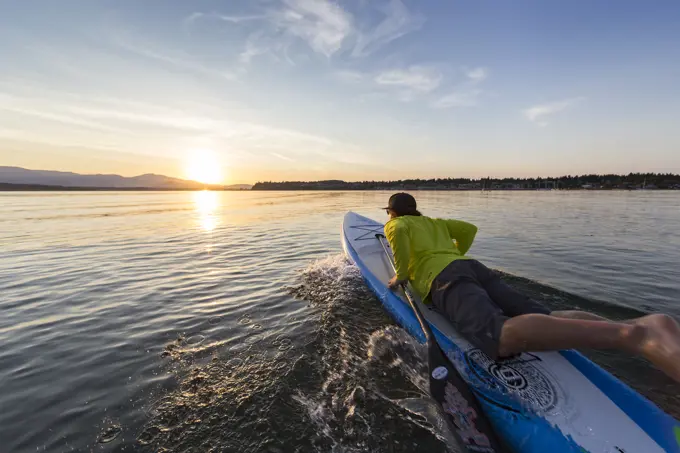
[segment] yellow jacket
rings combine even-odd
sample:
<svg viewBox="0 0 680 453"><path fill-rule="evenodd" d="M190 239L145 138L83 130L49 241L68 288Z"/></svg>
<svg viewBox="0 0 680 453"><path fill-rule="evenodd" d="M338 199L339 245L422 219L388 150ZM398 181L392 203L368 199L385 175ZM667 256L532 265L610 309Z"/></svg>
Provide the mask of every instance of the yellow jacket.
<svg viewBox="0 0 680 453"><path fill-rule="evenodd" d="M385 227L385 234L393 251L398 280L409 280L423 301L429 296L430 288L433 281L442 270L452 262L458 259L468 259L465 254L470 248L478 230L476 226L470 223L458 220L436 219L425 216L401 216L388 221Z"/></svg>

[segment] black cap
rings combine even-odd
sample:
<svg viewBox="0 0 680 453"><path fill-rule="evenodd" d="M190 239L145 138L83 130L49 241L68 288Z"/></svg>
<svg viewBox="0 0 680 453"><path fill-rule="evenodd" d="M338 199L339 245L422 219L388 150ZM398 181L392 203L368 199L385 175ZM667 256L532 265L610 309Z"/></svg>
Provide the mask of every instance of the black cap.
<svg viewBox="0 0 680 453"><path fill-rule="evenodd" d="M389 198L388 205L386 209L390 209L394 211L398 214L402 214L403 215L407 213L414 212L417 208L416 202L415 198L411 195L407 193L402 192L400 193L395 193Z"/></svg>

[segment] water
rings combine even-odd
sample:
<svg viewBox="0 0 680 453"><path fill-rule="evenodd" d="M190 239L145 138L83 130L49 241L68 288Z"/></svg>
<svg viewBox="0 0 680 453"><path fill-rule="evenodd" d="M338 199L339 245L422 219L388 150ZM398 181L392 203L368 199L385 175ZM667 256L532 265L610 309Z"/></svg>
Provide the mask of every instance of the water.
<svg viewBox="0 0 680 453"><path fill-rule="evenodd" d="M356 269L346 263L341 254L340 225L344 212L350 209L382 221L388 192L269 192L127 193L1 193L0 200L0 437L5 452L129 451L402 452L447 451L443 433L427 397L422 347L396 327L364 285ZM471 253L493 267L525 278L509 278L512 283L556 308L583 308L618 319L661 310L680 318L680 195L672 192L491 192L424 192L416 194L424 213L462 218L481 227ZM620 354L587 352L590 356L675 416L680 416L680 388L641 360Z"/></svg>

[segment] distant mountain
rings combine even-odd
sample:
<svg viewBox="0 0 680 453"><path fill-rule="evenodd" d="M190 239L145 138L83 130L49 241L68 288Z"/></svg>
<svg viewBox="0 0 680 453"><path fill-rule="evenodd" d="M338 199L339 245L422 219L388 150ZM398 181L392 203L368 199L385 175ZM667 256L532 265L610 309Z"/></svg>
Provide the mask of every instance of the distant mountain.
<svg viewBox="0 0 680 453"><path fill-rule="evenodd" d="M83 188L105 188L120 189L143 188L147 189L182 190L192 189L196 190L207 188L219 190L241 190L250 189L250 185L241 184L235 185L212 185L155 174L148 174L132 177L125 177L113 174L98 174L86 175L69 172L37 170L32 170L16 167L0 166L0 183L28 185L74 187Z"/></svg>

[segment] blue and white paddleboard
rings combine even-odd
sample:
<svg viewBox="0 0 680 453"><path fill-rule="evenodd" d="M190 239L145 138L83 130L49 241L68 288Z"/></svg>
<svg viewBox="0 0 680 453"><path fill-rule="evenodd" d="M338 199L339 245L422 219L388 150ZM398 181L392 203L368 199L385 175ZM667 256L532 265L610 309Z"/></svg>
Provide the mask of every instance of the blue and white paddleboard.
<svg viewBox="0 0 680 453"><path fill-rule="evenodd" d="M611 453L680 453L680 423L626 385L576 351L568 351L522 354L519 358L501 362L494 362L460 336L446 319L418 301L435 334L438 342L453 364L474 390L485 412L499 435L514 452L521 453L570 452ZM366 281L398 323L421 341L426 341L416 318L403 295L390 291L386 285L393 272L376 234L383 234L383 224L349 211L344 218L342 239L345 253L359 268Z"/></svg>

